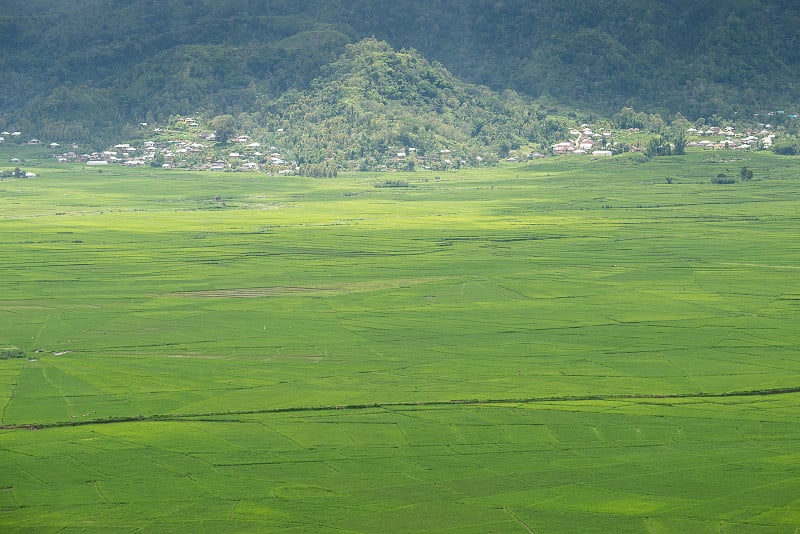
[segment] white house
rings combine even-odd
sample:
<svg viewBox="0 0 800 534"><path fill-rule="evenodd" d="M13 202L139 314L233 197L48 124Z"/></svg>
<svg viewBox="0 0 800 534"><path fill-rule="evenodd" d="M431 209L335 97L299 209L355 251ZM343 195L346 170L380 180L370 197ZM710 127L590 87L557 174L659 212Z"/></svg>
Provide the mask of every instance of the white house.
<svg viewBox="0 0 800 534"><path fill-rule="evenodd" d="M552 145L552 148L556 154L564 154L570 152L572 152L575 148L572 142L566 141Z"/></svg>

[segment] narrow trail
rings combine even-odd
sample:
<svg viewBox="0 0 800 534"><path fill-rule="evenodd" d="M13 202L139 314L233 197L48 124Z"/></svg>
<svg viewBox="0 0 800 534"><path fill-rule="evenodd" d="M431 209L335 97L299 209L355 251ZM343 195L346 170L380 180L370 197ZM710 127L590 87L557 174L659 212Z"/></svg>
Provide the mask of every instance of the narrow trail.
<svg viewBox="0 0 800 534"><path fill-rule="evenodd" d="M534 532L518 515L507 508L502 509L518 523L530 534L535 534Z"/></svg>
<svg viewBox="0 0 800 534"><path fill-rule="evenodd" d="M17 386L22 376L28 366L27 361L20 369L18 375L14 381L12 390L3 408L2 413L0 413L0 427L2 427L6 417L6 413L16 394L17 390Z"/></svg>
<svg viewBox="0 0 800 534"><path fill-rule="evenodd" d="M711 399L745 397L761 397L793 394L800 393L800 386L770 389L748 390L714 393L632 394L585 395L495 399L462 399L437 401L393 402L340 405L273 408L185 414L158 414L147 416L132 416L81 421L70 421L43 423L32 423L8 425L0 425L0 429L13 430L37 430L55 428L135 422L162 422L195 421L226 416L293 413L298 412L321 412L345 410L387 409L407 407L458 406L469 406L514 404L518 405L564 403L586 401L637 400L652 400ZM208 419L211 423L217 419Z"/></svg>

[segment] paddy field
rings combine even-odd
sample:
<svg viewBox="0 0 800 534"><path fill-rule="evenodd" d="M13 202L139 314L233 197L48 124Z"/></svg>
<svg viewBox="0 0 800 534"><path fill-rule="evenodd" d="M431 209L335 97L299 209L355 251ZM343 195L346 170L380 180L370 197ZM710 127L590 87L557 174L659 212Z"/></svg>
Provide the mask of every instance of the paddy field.
<svg viewBox="0 0 800 534"><path fill-rule="evenodd" d="M25 351L26 358L0 360L0 526L3 532L513 532L794 533L800 525L800 166L797 160L762 153L696 152L642 163L627 157L603 159L557 158L469 171L391 175L409 187L375 187L386 175L352 174L333 179L279 178L257 173L210 173L53 164L40 159L35 178L0 180L0 346ZM743 165L754 171L753 181L712 185L711 178L722 172L736 177Z"/></svg>

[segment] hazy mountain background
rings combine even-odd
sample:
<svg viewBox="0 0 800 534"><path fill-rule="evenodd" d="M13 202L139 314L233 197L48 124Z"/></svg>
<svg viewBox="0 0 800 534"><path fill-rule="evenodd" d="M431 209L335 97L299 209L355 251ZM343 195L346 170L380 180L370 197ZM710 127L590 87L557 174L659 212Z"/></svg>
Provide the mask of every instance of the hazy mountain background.
<svg viewBox="0 0 800 534"><path fill-rule="evenodd" d="M540 132L521 132L509 109L521 110L533 98L539 118L557 109L579 108L610 117L624 106L669 117L678 112L691 119L793 108L800 98L800 3L786 0L728 0L724 2L624 0L567 1L495 0L123 0L3 0L0 15L0 129L20 129L47 139L72 140L105 139L139 122L160 123L177 114L232 115L256 128L292 116L329 124L342 110L363 113L355 124L368 124L371 103L350 93L350 109L326 85L353 89L355 83L372 83L379 97L424 113L444 113L444 123L471 135L480 135L484 128L503 130L502 136L535 138ZM390 71L396 67L385 54L402 52L407 61L400 76L369 69L369 41L381 67ZM498 126L489 120L458 122L478 112L460 106L475 99L502 119ZM361 57L345 46L362 42ZM375 45L385 40L391 48Z"/></svg>

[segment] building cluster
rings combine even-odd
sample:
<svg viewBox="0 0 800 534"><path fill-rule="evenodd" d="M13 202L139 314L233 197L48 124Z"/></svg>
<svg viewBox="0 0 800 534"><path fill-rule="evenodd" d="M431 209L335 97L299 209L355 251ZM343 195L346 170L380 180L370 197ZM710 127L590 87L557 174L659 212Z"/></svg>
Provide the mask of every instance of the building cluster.
<svg viewBox="0 0 800 534"><path fill-rule="evenodd" d="M114 164L132 167L143 166L219 171L261 171L271 174L298 174L302 172L301 166L282 155L276 146L265 147L247 135L239 135L231 138L222 146L216 142L216 134L212 131L204 131L194 118L177 118L173 129L153 128L151 137L160 139L143 141L139 144L119 143L100 151L81 154L76 144L65 150L57 143L46 144L37 139L23 141L21 132L0 132L0 143L13 140L16 144L41 145L54 149L56 161L63 163L76 162L91 166L101 166ZM595 157L605 157L627 151L643 151L638 129L615 131L605 128L594 129L586 123L579 127L569 130L569 139L550 145L550 153L556 155L589 155ZM739 132L733 126L699 128L691 127L685 130L687 146L708 149L762 150L772 148L776 134L770 124L761 124L754 130ZM421 168L430 169L458 167L468 163L446 149L427 155L418 154L416 148L390 147L391 160L378 168L388 170ZM483 158L476 155L474 164L483 164ZM537 152L528 155L527 159L544 156ZM505 161L519 161L518 157L513 155ZM147 123L140 123L141 128L147 128Z"/></svg>
<svg viewBox="0 0 800 534"><path fill-rule="evenodd" d="M776 134L768 123L760 126L760 130L740 132L731 126L721 127L713 126L706 129L700 129L692 127L685 130L688 147L696 147L706 149L730 149L745 150L750 149L759 150L772 148ZM602 129L598 132L594 132L588 125L584 124L578 129L574 129L569 132L572 139L553 144L551 148L553 153L557 155L571 154L575 155L610 156L625 150L633 152L642 151L641 145L636 144L621 144L614 140L615 134L607 129ZM639 128L631 128L626 133L635 135L639 133Z"/></svg>
<svg viewBox="0 0 800 534"><path fill-rule="evenodd" d="M687 146L711 149L771 149L776 135L767 123L759 132L748 131L743 133L738 132L730 126L724 128L712 127L705 130L690 128L685 131L692 139L688 142Z"/></svg>
<svg viewBox="0 0 800 534"><path fill-rule="evenodd" d="M145 141L140 145L121 143L102 151L78 154L74 150L55 154L59 162L78 162L90 166L101 166L116 164L132 167L149 165L166 169L181 168L221 171L225 170L248 171L264 170L275 173L286 174L297 166L292 162L285 161L275 146L263 152L259 143L250 141L247 136L241 136L232 140L233 143L225 153L219 153L211 143L203 143L195 141L177 140L167 142Z"/></svg>
<svg viewBox="0 0 800 534"><path fill-rule="evenodd" d="M583 124L579 129L571 129L569 133L572 139L554 144L551 148L554 154L559 155L569 154L582 155L590 154L595 157L602 156L610 156L614 154L616 143L611 139L612 135L611 131L606 129L602 129L598 132L594 132L587 124Z"/></svg>

